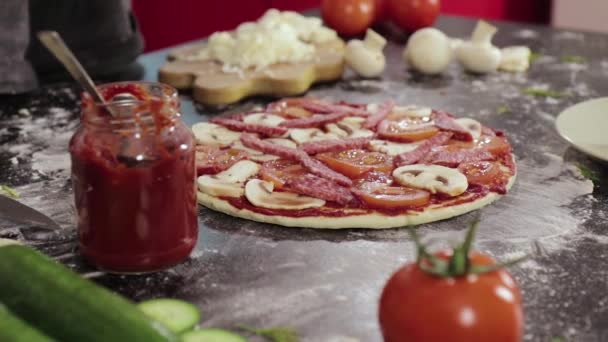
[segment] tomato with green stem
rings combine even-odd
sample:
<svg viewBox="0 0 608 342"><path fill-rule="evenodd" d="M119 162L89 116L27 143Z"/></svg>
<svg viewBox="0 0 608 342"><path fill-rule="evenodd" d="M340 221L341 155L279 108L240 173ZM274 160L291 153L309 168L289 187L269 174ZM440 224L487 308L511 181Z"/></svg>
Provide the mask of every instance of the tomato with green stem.
<svg viewBox="0 0 608 342"><path fill-rule="evenodd" d="M475 221L471 226L463 243L452 250L435 253L428 253L426 246L421 244L415 232L411 230L418 249L417 262L406 265L395 272L384 287L379 304L379 320L385 342L451 341L456 342L464 341L471 342L483 341L504 342L521 342L523 330L523 315L521 295L516 282L504 268L522 260L518 259L507 263L498 263L491 257L482 253L470 251L477 224Z"/></svg>

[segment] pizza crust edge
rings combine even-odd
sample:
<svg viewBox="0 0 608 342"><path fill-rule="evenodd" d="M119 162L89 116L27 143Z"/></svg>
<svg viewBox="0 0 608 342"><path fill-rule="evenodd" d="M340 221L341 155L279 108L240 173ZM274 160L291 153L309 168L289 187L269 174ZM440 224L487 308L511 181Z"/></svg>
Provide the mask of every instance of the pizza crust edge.
<svg viewBox="0 0 608 342"><path fill-rule="evenodd" d="M452 206L435 208L431 207L427 208L423 211L410 214L392 216L375 213L338 217L321 216L293 217L277 215L265 215L245 209L236 208L226 201L197 191L198 203L206 207L232 216L264 223L267 223L290 227L312 228L319 229L347 229L352 228L375 229L382 229L416 225L442 220L461 215L486 206L503 196L503 195L493 192L473 201ZM516 172L509 180L506 186L507 191L511 188L515 181L517 174Z"/></svg>

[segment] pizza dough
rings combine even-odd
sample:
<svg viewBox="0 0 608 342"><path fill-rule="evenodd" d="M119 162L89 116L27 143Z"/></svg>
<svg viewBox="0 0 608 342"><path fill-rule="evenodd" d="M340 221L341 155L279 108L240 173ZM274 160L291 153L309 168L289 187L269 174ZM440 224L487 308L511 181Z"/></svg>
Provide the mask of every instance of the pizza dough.
<svg viewBox="0 0 608 342"><path fill-rule="evenodd" d="M338 104L307 98L274 102L264 112L238 114L229 118L219 118L193 126L193 132L202 145L196 159L200 172L198 198L200 204L214 210L245 219L291 227L303 227L328 229L355 228L381 229L416 225L450 218L481 208L498 199L510 189L516 179L516 168L510 146L503 134L468 118L457 119L448 113L418 107L396 106L391 102L370 105ZM213 131L225 131L214 139ZM232 182L224 191L226 179ZM415 196L416 202L408 201ZM404 198L406 202L394 201Z"/></svg>

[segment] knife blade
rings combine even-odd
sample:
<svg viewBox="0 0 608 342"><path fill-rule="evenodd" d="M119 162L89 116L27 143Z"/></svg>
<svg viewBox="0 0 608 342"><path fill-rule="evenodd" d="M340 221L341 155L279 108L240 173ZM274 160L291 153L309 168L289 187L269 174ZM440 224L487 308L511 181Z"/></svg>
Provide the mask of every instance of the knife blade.
<svg viewBox="0 0 608 342"><path fill-rule="evenodd" d="M57 223L46 215L16 200L6 196L0 195L0 218L17 223L24 224L33 225L41 228L45 228L54 230L62 228Z"/></svg>

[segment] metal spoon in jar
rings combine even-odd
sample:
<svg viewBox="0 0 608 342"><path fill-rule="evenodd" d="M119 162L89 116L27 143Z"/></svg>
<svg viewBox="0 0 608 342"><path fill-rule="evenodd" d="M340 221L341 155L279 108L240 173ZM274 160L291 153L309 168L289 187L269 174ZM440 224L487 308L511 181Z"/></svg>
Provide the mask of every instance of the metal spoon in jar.
<svg viewBox="0 0 608 342"><path fill-rule="evenodd" d="M96 103L105 107L113 117L124 117L123 108L138 100L132 94L126 93L121 93L114 96L111 101L109 106L98 90L88 74L57 32L55 31L41 31L37 33L39 39L49 50L63 65L71 75L93 98ZM133 155L127 151L127 149L123 147L117 157L120 161L128 166L137 165L141 164L143 156Z"/></svg>
<svg viewBox="0 0 608 342"><path fill-rule="evenodd" d="M93 98L95 102L101 105L104 105L113 116L117 114L107 104L104 98L99 92L90 77L72 52L67 46L59 34L55 31L41 31L37 33L39 39L47 48L62 64L70 74Z"/></svg>

